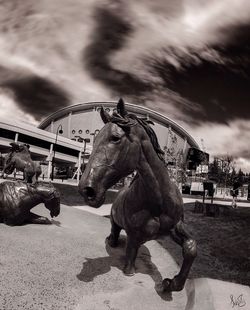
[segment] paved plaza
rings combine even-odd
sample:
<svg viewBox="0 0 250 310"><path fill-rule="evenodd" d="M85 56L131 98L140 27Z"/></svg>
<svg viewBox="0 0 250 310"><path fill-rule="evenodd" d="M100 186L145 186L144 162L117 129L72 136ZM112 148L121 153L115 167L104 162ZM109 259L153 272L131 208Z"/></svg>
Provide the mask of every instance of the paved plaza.
<svg viewBox="0 0 250 310"><path fill-rule="evenodd" d="M246 304L250 306L250 287L228 282L204 278L189 279L183 291L170 294L161 292L161 282L164 277L172 277L179 271L179 267L173 256L156 241L150 241L141 247L136 262L137 271L135 277L126 277L122 271L124 260L126 238L123 234L120 246L116 249L112 249L105 245L105 239L110 231L110 222L106 216L110 214L111 203L107 203L98 209L92 208L85 205L62 205L60 215L52 221L53 225L36 225L32 224L16 227L11 227L0 223L0 240L1 244L0 267L1 288L0 293L0 310L32 309L37 310L47 309L88 310L138 310L142 309L151 310L157 309L210 310L223 310L232 309L232 298L237 298L242 295ZM48 216L48 212L42 204L33 209L33 212L41 215ZM191 203L202 198L184 197L184 203ZM250 207L250 203L244 202L238 202L239 207ZM230 201L216 200L216 203L230 205ZM69 187L69 191L75 191L72 195L77 194L77 187ZM67 182L64 186L70 186Z"/></svg>
<svg viewBox="0 0 250 310"><path fill-rule="evenodd" d="M111 310L170 309L187 310L192 309L223 310L232 309L230 298L232 294L237 297L243 293L245 303L250 304L250 287L205 278L188 280L183 291L170 294L162 293L160 284L164 277L172 277L178 272L179 267L173 257L155 241L150 241L141 247L136 263L137 271L134 277L126 277L122 272L124 257L125 236L123 237L120 247L116 249L111 249L105 245L105 237L109 234L110 228L109 219L75 208L62 205L61 214L54 220L52 225L37 225L31 224L18 227L10 227L0 223L0 240L1 244L0 271L1 286L0 293L0 310L32 309L36 310L49 309L59 310L63 309L72 310ZM40 204L33 209L35 213L48 216L48 211Z"/></svg>

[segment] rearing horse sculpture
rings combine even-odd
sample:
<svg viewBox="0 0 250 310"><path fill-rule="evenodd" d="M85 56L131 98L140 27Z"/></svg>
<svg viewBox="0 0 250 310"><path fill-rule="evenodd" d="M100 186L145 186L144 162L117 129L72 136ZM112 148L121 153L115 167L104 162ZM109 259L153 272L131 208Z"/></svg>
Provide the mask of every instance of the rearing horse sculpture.
<svg viewBox="0 0 250 310"><path fill-rule="evenodd" d="M163 159L163 152L160 148L155 132L149 125L149 121L139 118L135 115L127 113L123 100L121 98L117 106L117 112L111 116L101 108L101 117L105 124L96 138L92 154L79 184L79 190L89 205L98 208L103 202L105 198L105 192L120 179L137 170L137 175L130 185L120 191L112 206L111 215L111 233L107 240L111 247L117 246L121 229L125 229L127 235L126 260L124 271L125 275L133 275L135 271L135 261L138 249L145 242L157 238L162 235L169 235L183 248L183 262L180 272L172 279L164 279L162 283L164 291L179 291L183 289L191 267L196 255L196 243L185 230L183 222L183 203L181 195L177 187L170 179L167 168Z"/></svg>
<svg viewBox="0 0 250 310"><path fill-rule="evenodd" d="M39 176L42 172L40 165L32 160L29 149L29 145L28 144L20 143L12 142L14 143L10 143L11 147L11 151L7 155L5 159L4 167L3 168L2 175L4 178L4 174L11 174L14 170L15 169L18 171L22 171L24 175L24 180L29 183L35 183L38 179Z"/></svg>

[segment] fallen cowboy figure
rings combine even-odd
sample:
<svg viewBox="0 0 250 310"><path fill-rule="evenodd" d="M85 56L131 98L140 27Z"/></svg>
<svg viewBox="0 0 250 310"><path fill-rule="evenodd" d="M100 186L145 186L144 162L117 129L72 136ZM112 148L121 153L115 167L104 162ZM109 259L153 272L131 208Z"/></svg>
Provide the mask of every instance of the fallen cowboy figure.
<svg viewBox="0 0 250 310"><path fill-rule="evenodd" d="M0 184L0 221L6 224L11 226L20 225L25 223L44 224L51 224L51 222L48 218L34 214L30 210L37 205L43 202L45 206L50 212L50 216L55 217L59 215L60 211L60 197L59 193L52 184L47 184L39 182L34 185L28 184L26 182L18 181L14 182L10 181L6 181Z"/></svg>

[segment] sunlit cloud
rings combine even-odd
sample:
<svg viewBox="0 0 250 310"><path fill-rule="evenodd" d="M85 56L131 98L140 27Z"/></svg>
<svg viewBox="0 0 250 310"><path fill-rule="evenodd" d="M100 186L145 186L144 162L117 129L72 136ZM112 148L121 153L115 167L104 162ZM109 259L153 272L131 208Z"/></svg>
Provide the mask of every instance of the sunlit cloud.
<svg viewBox="0 0 250 310"><path fill-rule="evenodd" d="M250 164L250 151L249 147L250 135L250 121L240 120L236 120L229 123L228 125L208 122L196 127L186 127L200 145L201 147L201 140L203 140L203 144L207 152L213 157L219 157L225 155L229 155L234 157L238 168L241 164L245 171L247 170Z"/></svg>
<svg viewBox="0 0 250 310"><path fill-rule="evenodd" d="M38 123L33 116L24 112L23 111L15 102L11 95L12 94L7 94L2 92L1 87L0 90L0 118L8 122L8 119L10 122L17 121L29 123L34 125L38 125Z"/></svg>
<svg viewBox="0 0 250 310"><path fill-rule="evenodd" d="M244 80L247 73L242 69L247 63L240 58L242 67L231 69L231 65L236 63L236 57L225 56L217 47L224 48L231 39L233 31L239 26L250 25L250 0L160 0L156 1L146 0L123 0L119 1L105 0L78 0L71 2L60 0L45 0L37 2L18 2L14 7L5 3L0 5L4 16L9 17L0 23L0 65L2 69L0 75L1 92L0 117L25 118L34 125L42 118L64 105L89 101L116 100L121 94L128 102L144 105L164 114L184 126L195 138L199 142L203 138L207 150L213 156L229 153L236 157L237 163L248 167L249 153L247 143L249 139L249 122L245 110L248 94L242 91L248 83L248 78ZM52 85L55 92L65 94L56 104L50 106L48 97L43 109L37 115L36 102L28 107L23 102L23 85L21 81L31 81L29 89L31 93L35 81L40 81L44 85ZM233 76L230 85L221 83L230 70L241 73L242 83L236 86L237 75ZM239 109L235 110L234 100L228 103L233 95L233 90L237 93ZM111 17L108 25L107 18L100 19L100 12L104 12ZM204 77L210 74L210 79L199 80L199 73ZM98 29L103 30L102 35L96 33ZM15 82L6 84L7 79ZM213 74L218 78L214 83ZM159 71L154 67L159 64ZM105 27L110 31L103 31ZM218 92L214 91L216 85Z"/></svg>

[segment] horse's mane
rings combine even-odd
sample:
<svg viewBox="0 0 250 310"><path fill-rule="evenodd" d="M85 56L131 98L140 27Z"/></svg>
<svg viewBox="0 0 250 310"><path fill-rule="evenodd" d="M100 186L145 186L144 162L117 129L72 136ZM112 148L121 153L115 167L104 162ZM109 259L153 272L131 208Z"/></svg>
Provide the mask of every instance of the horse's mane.
<svg viewBox="0 0 250 310"><path fill-rule="evenodd" d="M119 125L124 128L128 128L133 126L136 125L136 122L140 124L144 129L149 137L154 149L160 160L164 162L165 164L164 156L164 152L161 148L159 144L158 139L155 132L149 124L154 125L154 123L146 118L140 118L136 115L132 113L129 113L124 117L116 112L114 112L111 116L110 120L112 123L116 123L119 127Z"/></svg>

